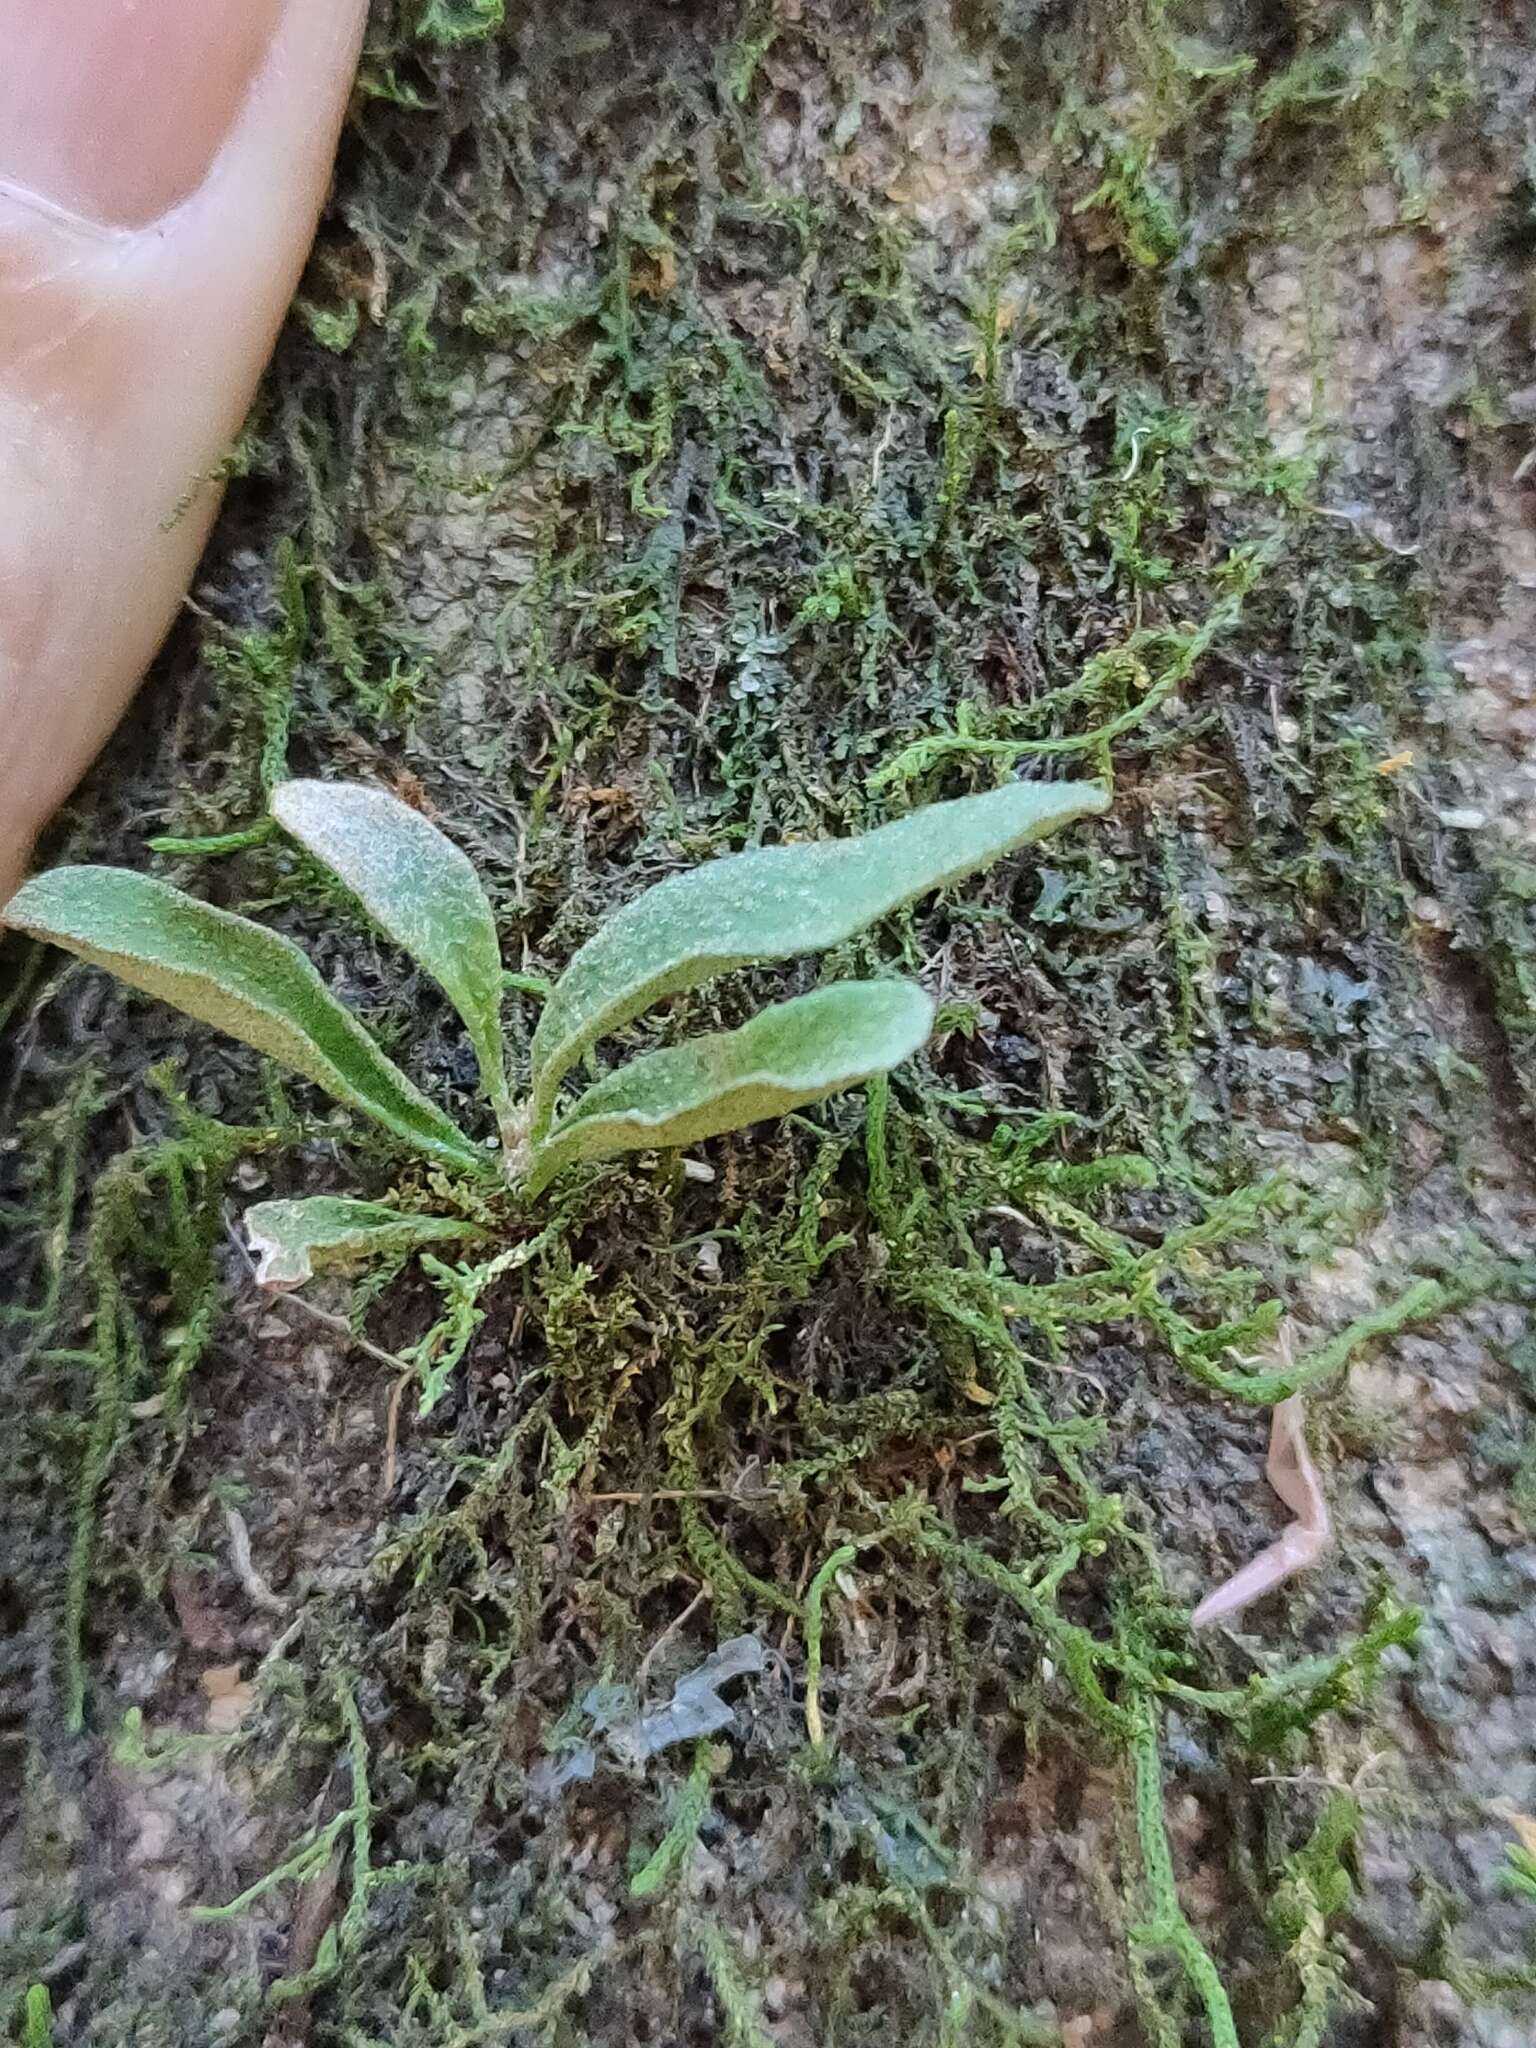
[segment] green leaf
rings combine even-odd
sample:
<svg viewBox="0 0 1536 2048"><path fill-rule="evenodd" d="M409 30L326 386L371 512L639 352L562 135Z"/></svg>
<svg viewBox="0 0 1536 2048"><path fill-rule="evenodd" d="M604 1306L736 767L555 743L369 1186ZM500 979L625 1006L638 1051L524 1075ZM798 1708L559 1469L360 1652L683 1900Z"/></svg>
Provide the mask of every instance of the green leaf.
<svg viewBox="0 0 1536 2048"><path fill-rule="evenodd" d="M63 867L29 880L4 909L4 921L116 973L122 980L243 1041L318 1084L341 1102L364 1112L411 1146L462 1171L487 1171L485 1155L390 1062L353 1016L336 1001L307 957L293 943L243 918L198 902L160 881L113 867Z"/></svg>
<svg viewBox="0 0 1536 2048"><path fill-rule="evenodd" d="M548 1129L559 1084L574 1062L599 1039L665 997L742 965L821 951L840 943L902 904L987 866L1016 847L1108 806L1108 792L1098 784L1015 783L991 792L935 804L861 837L760 850L722 859L667 879L622 909L575 955L544 1008L533 1040L532 1128L536 1140Z"/></svg>
<svg viewBox="0 0 1536 2048"><path fill-rule="evenodd" d="M357 784L292 779L272 792L271 812L283 828L345 883L377 925L439 983L466 1024L488 1095L504 1127L511 1113L503 1060L500 1014L503 963L491 908L472 864L463 852L419 812L380 789Z"/></svg>
<svg viewBox="0 0 1536 2048"><path fill-rule="evenodd" d="M263 1287L290 1288L310 1278L315 1266L352 1261L427 1244L481 1236L476 1225L451 1219L406 1214L379 1203L339 1197L321 1196L302 1199L279 1199L252 1205L244 1219L249 1247L257 1259L256 1281Z"/></svg>
<svg viewBox="0 0 1536 2048"><path fill-rule="evenodd" d="M892 1068L922 1046L933 1024L934 1003L918 985L901 981L838 983L766 1010L735 1032L711 1035L633 1060L584 1094L534 1153L529 1180L530 1195L571 1162L653 1147L679 1147L807 1105Z"/></svg>

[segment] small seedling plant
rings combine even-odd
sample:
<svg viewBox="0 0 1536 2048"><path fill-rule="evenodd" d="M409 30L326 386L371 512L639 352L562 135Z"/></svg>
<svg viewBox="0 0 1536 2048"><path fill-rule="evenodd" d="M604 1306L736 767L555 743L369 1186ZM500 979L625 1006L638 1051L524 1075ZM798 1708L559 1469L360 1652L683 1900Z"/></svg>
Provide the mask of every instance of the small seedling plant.
<svg viewBox="0 0 1536 2048"><path fill-rule="evenodd" d="M526 1091L512 1088L500 1021L505 980L493 911L471 861L428 818L378 787L294 779L272 793L276 822L349 889L375 924L439 984L466 1025L498 1136L479 1143L398 1069L290 940L143 874L104 866L66 866L27 881L2 913L5 922L114 972L124 981L249 1044L371 1119L399 1143L455 1175L499 1179L531 1201L567 1166L638 1150L678 1148L800 1108L889 1071L916 1052L931 1032L936 1006L920 985L901 979L843 980L762 1010L741 1027L634 1057L569 1101L561 1100L568 1077L597 1044L664 1000L733 969L827 951L909 901L984 869L1016 848L1107 806L1107 790L1094 783L1021 783L923 808L860 837L761 849L715 860L657 883L612 916L576 954L547 997L531 1045ZM262 1284L291 1287L310 1277L315 1263L418 1248L480 1232L463 1221L335 1195L256 1203L245 1217Z"/></svg>

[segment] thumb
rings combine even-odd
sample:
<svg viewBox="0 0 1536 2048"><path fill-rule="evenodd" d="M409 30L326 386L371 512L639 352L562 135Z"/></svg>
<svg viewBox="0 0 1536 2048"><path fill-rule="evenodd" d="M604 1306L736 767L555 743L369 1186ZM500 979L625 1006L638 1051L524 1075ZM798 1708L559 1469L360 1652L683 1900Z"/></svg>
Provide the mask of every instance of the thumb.
<svg viewBox="0 0 1536 2048"><path fill-rule="evenodd" d="M211 477L241 426L304 262L323 197L360 38L367 0L49 0L0 0L0 554L0 904L16 884L33 837L105 740L174 617L218 506Z"/></svg>

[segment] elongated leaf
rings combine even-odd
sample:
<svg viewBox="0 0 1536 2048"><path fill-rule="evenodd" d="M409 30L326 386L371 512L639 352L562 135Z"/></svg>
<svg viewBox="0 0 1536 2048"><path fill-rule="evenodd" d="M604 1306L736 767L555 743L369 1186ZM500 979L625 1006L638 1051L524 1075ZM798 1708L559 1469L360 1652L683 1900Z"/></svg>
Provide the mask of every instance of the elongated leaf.
<svg viewBox="0 0 1536 2048"><path fill-rule="evenodd" d="M266 1053L372 1118L414 1147L461 1170L486 1171L486 1156L390 1062L354 1017L335 1000L306 956L293 943L239 916L200 903L158 880L115 868L81 866L56 869L26 882L5 908L3 920L116 973L121 979Z"/></svg>
<svg viewBox="0 0 1536 2048"><path fill-rule="evenodd" d="M948 885L1058 827L1106 808L1109 796L1101 785L1016 783L994 791L930 806L861 837L760 850L722 859L663 881L618 912L577 952L544 1008L533 1041L533 1132L539 1138L548 1127L558 1086L572 1064L600 1037L640 1014L658 1000L735 967L828 949L922 893Z"/></svg>
<svg viewBox="0 0 1536 2048"><path fill-rule="evenodd" d="M801 1107L894 1067L922 1046L932 1027L934 1004L920 986L904 981L842 982L768 1009L734 1032L712 1035L635 1059L584 1094L534 1154L528 1192L535 1193L570 1162L651 1147L679 1147Z"/></svg>
<svg viewBox="0 0 1536 2048"><path fill-rule="evenodd" d="M503 1122L508 1108L500 1018L502 964L493 914L475 870L466 855L422 814L383 790L358 784L295 780L280 784L271 795L271 811L281 826L337 875L358 898L373 921L440 984L467 1026L487 1093Z"/></svg>
<svg viewBox="0 0 1536 2048"><path fill-rule="evenodd" d="M256 1281L264 1287L289 1288L311 1278L315 1266L351 1261L426 1244L480 1236L477 1226L459 1220L406 1214L383 1204L341 1197L321 1196L301 1199L279 1199L252 1205L244 1217L249 1247L257 1259Z"/></svg>

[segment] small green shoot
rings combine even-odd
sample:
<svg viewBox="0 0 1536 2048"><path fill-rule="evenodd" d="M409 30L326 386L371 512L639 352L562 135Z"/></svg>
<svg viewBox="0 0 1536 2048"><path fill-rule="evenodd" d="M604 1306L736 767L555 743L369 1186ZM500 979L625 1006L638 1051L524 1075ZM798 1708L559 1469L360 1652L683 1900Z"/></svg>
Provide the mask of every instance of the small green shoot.
<svg viewBox="0 0 1536 2048"><path fill-rule="evenodd" d="M560 1083L596 1042L658 1003L732 968L823 951L853 936L902 904L989 866L1014 848L1108 805L1100 784L1020 783L925 808L863 836L725 857L655 885L602 926L551 989L532 1044L529 1099L519 1105L506 1074L500 1011L504 977L492 907L468 858L426 817L380 789L292 780L272 792L277 822L348 887L375 923L441 985L466 1024L501 1138L500 1177L531 1199L568 1165L640 1149L676 1148L805 1106L899 1066L926 1042L935 1015L932 999L911 981L844 981L765 1010L742 1027L630 1060L559 1113ZM497 1174L498 1161L400 1074L292 942L145 876L103 867L70 867L33 878L10 901L4 921L86 959L279 1060L441 1167L480 1179ZM316 1264L477 1234L473 1225L333 1196L258 1203L247 1220L262 1284L289 1287L309 1278Z"/></svg>

